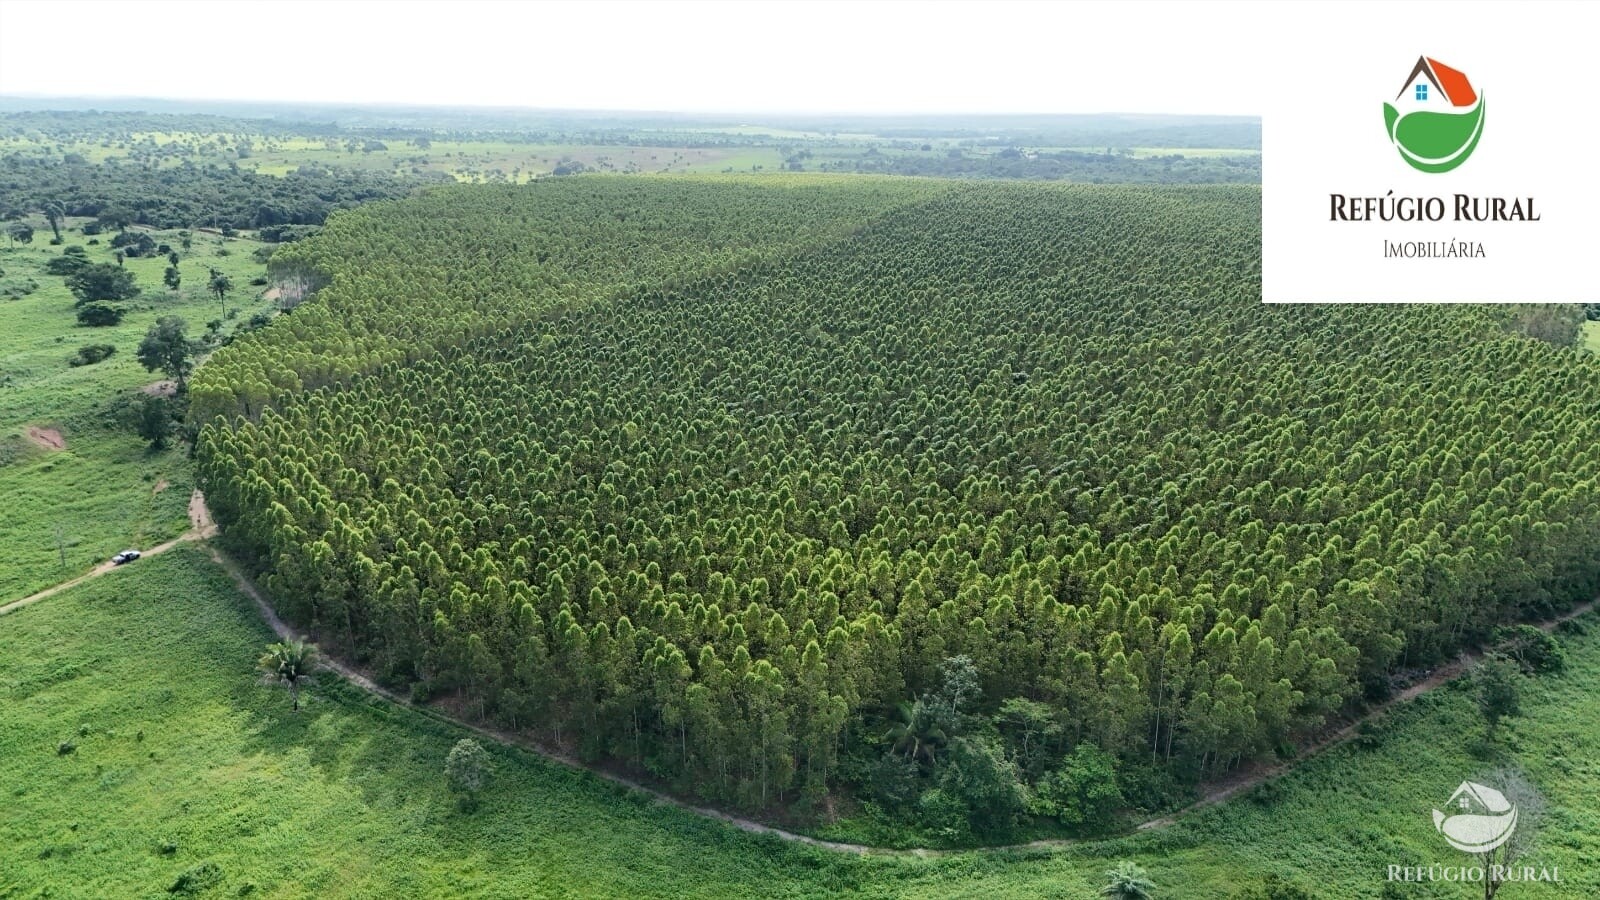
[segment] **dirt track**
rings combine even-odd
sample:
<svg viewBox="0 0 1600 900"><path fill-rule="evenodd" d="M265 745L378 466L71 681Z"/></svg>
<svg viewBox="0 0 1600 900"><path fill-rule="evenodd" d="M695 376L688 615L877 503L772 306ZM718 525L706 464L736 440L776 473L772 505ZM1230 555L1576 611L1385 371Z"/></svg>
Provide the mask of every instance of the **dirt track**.
<svg viewBox="0 0 1600 900"><path fill-rule="evenodd" d="M216 535L216 527L212 522L202 494L197 489L191 497L189 508L191 528L175 539L141 551L141 558L157 555L184 543L204 540ZM98 565L87 573L29 596L0 606L0 617L80 584L92 578L99 577L118 567L108 561Z"/></svg>
<svg viewBox="0 0 1600 900"><path fill-rule="evenodd" d="M719 810L695 805L615 773L591 767L569 756L521 736L466 722L414 704L374 682L369 676L325 654L319 657L319 667L334 673L356 685L391 702L442 719L497 742L529 750L563 766L587 771L599 778L648 794L658 802L724 822L747 832L771 835L783 840L846 853L929 857L971 852L919 848L899 850L824 840L771 826ZM1293 761L1276 765L1248 766L1206 786L1200 798L1183 809L1139 823L1135 829L1142 831L1171 825L1182 815L1226 800L1289 771L1295 764L1354 737L1361 724L1427 691L1462 676L1481 654L1464 654L1346 724L1304 746ZM212 559L230 575L242 591L253 600L264 620L281 640L299 637L282 621L244 570L213 544L207 548ZM218 532L200 491L193 492L189 508L191 529L176 539L143 552L147 556L164 552L182 543L207 540ZM84 575L0 608L0 616L108 572L114 567L107 562ZM989 851L1062 847L1080 842L1068 838L982 848ZM1562 622L1590 613L1600 602L1597 598L1538 626L1548 632Z"/></svg>

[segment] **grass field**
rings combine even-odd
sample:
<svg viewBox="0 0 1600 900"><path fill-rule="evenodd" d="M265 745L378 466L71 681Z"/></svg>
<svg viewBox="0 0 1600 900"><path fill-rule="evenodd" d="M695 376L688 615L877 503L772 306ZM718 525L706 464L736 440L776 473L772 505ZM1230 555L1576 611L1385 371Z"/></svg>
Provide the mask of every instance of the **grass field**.
<svg viewBox="0 0 1600 900"><path fill-rule="evenodd" d="M1582 345L1591 352L1600 354L1600 321L1589 321L1584 323L1582 333Z"/></svg>
<svg viewBox="0 0 1600 900"><path fill-rule="evenodd" d="M44 263L63 249L47 245L50 232L40 221L32 245L0 245L0 285L16 286L31 280L38 288L20 299L0 299L0 489L5 515L0 517L0 546L6 549L0 568L0 602L15 599L79 573L126 546L146 546L174 536L187 528L186 507L192 485L187 460L181 449L152 454L126 421L131 396L162 377L145 370L134 357L139 342L154 319L170 314L185 318L191 338L200 336L209 320L222 318L221 307L206 288L208 267L228 272L235 286L228 303L238 314L226 323L229 329L268 304L250 280L266 270L250 256L259 243L195 233L191 250L179 250L183 286L176 295L162 285L165 257L125 260L143 290L120 325L101 329L77 326L73 298L62 277L43 273ZM67 363L81 345L114 344L116 353L99 364L73 367ZM84 245L92 262L112 261L108 234L92 247L75 227L65 231L66 246ZM157 241L181 247L177 232L154 232Z"/></svg>
<svg viewBox="0 0 1600 900"><path fill-rule="evenodd" d="M306 897L822 897L1090 897L1113 860L1134 858L1150 870L1161 898L1224 898L1278 874L1324 898L1473 897L1476 886L1443 883L1383 893L1385 865L1466 862L1435 835L1430 816L1462 780L1503 761L1520 762L1548 796L1549 815L1530 861L1560 867L1561 885L1517 884L1502 889L1501 900L1600 896L1600 814L1591 805L1600 783L1600 632L1565 637L1569 671L1525 684L1524 718L1509 720L1495 757L1474 753L1481 728L1467 692L1455 687L1427 695L1392 718L1375 749L1344 746L1306 763L1270 789L1191 816L1170 828L1066 849L860 858L744 834L507 748L492 746L500 774L476 814L457 812L442 782L443 756L464 731L415 711L393 707L336 681L315 685L297 716L282 690L259 682L252 663L271 634L222 571L190 547L132 565L0 620L0 862L0 898L166 896L184 874L212 886L205 896Z"/></svg>

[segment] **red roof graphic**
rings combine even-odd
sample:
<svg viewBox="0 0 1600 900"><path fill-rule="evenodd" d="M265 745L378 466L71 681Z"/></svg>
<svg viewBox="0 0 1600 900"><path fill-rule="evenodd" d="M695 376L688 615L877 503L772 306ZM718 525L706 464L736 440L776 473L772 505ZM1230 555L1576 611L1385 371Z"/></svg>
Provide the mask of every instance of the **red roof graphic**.
<svg viewBox="0 0 1600 900"><path fill-rule="evenodd" d="M1416 65L1397 98L1408 90L1419 75L1425 76L1434 86L1455 107L1471 106L1477 99L1477 95L1465 74L1434 59L1420 56Z"/></svg>
<svg viewBox="0 0 1600 900"><path fill-rule="evenodd" d="M1431 58L1425 58L1437 77L1440 90L1444 92L1454 106L1468 106L1475 102L1476 94L1465 74Z"/></svg>

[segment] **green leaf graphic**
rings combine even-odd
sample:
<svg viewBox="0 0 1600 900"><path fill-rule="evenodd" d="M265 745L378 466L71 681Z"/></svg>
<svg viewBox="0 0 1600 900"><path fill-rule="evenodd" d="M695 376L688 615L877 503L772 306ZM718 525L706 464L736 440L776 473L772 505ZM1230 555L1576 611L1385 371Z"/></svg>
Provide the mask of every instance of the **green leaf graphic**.
<svg viewBox="0 0 1600 900"><path fill-rule="evenodd" d="M1418 111L1401 116L1391 104L1384 104L1386 128L1404 159L1415 168L1430 173L1444 172L1455 168L1471 155L1482 132L1486 104L1480 99L1478 106L1472 110L1461 114Z"/></svg>

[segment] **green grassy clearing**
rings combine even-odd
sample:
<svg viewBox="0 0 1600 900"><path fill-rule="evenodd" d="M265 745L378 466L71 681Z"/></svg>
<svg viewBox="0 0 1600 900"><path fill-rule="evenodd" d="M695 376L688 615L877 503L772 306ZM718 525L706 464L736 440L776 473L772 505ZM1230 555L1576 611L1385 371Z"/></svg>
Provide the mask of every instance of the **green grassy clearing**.
<svg viewBox="0 0 1600 900"><path fill-rule="evenodd" d="M140 366L134 354L149 325L162 315L177 315L188 321L190 337L199 337L210 320L223 318L221 308L206 286L210 266L228 273L235 286L227 302L236 317L225 321L229 329L270 304L249 280L264 274L264 266L251 258L259 243L195 232L190 250L182 250L177 232L151 232L157 241L178 249L183 283L176 295L162 286L166 257L125 260L143 290L120 325L101 329L77 326L73 298L62 277L43 273L44 263L64 248L49 246L50 229L39 220L32 245L0 244L0 284L17 285L31 279L38 288L20 299L0 299L0 497L5 497L0 536L7 557L0 567L0 602L13 600L81 572L126 546L149 546L185 530L187 500L193 484L183 450L152 453L125 421L135 391L160 379ZM112 262L108 233L94 246L75 226L64 230L65 246L84 245L92 262ZM116 354L95 365L72 367L67 363L81 345L114 344ZM55 450L30 437L30 428L58 431L66 449ZM66 558L63 567L55 533L59 525Z"/></svg>
<svg viewBox="0 0 1600 900"><path fill-rule="evenodd" d="M1600 354L1600 321L1588 321L1582 326L1581 339L1583 347L1591 352Z"/></svg>
<svg viewBox="0 0 1600 900"><path fill-rule="evenodd" d="M1435 835L1429 814L1462 780L1496 763L1473 752L1481 726L1465 689L1432 693L1394 715L1376 749L1343 746L1306 763L1265 791L1192 815L1171 828L1066 849L864 859L750 836L501 746L491 747L500 775L478 813L457 813L442 782L443 756L464 731L415 711L393 707L325 676L295 716L282 689L260 683L252 663L270 634L227 577L197 549L181 549L119 571L0 620L0 840L7 849L0 897L162 896L181 874L209 862L221 875L210 896L234 896L249 883L255 897L687 897L1089 897L1112 860L1132 858L1149 868L1161 899L1227 897L1276 873L1327 899L1383 897L1385 865L1465 862ZM1560 866L1562 885L1508 885L1501 900L1597 896L1600 886L1600 815L1589 805L1600 779L1600 629L1565 638L1569 671L1524 684L1524 718L1510 720L1497 753L1521 763L1548 796L1549 816L1531 861ZM1468 898L1477 886L1438 884L1430 891L1410 886L1392 897ZM76 752L57 755L64 740L76 741Z"/></svg>

